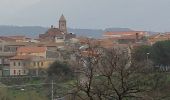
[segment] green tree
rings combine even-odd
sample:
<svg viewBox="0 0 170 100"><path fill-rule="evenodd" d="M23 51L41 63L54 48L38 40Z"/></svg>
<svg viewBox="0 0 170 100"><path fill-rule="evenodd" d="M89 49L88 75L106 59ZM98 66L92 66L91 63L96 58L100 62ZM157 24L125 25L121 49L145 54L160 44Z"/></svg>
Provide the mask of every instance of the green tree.
<svg viewBox="0 0 170 100"><path fill-rule="evenodd" d="M144 61L148 59L149 57L150 59L151 51L151 46L145 45L141 45L143 46L140 46L134 49L133 54L134 52L133 56L135 60L140 61Z"/></svg>
<svg viewBox="0 0 170 100"><path fill-rule="evenodd" d="M73 75L73 73L69 65L67 64L69 63L56 61L48 68L47 72L49 77L53 78L54 79L60 80L61 78L61 80L71 78Z"/></svg>
<svg viewBox="0 0 170 100"><path fill-rule="evenodd" d="M155 43L152 47L152 51L151 49L152 53L151 51L152 55L151 54L152 58L152 59L156 65L164 65L165 66L170 65L170 40L166 40L168 41L162 41Z"/></svg>

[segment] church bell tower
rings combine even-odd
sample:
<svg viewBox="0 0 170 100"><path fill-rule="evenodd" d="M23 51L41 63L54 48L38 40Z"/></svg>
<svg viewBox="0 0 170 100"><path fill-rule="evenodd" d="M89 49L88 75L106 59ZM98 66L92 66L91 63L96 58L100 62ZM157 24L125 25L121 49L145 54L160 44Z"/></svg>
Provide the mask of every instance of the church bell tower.
<svg viewBox="0 0 170 100"><path fill-rule="evenodd" d="M66 34L67 33L67 29L66 20L63 14L62 15L60 18L59 23L59 29Z"/></svg>

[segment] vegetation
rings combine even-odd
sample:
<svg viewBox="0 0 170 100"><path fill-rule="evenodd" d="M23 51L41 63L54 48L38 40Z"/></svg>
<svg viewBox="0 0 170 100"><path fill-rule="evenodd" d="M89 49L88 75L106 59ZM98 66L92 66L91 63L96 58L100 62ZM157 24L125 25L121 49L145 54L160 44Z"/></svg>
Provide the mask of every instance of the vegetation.
<svg viewBox="0 0 170 100"><path fill-rule="evenodd" d="M121 48L115 48L108 50L100 48L89 46L88 51L89 51L88 55L83 56L81 55L79 56L79 60L75 62L78 68L75 68L75 69L77 73L77 81L74 92L73 90L72 92L73 96L72 99L89 100L145 100L169 100L169 89L170 85L169 84L170 82L168 78L169 77L169 73L160 72L160 71L153 70L155 64L157 64L155 60L153 59L158 59L162 57L157 56L156 58L153 54L158 55L160 54L155 52L161 48L154 48L156 44L152 45L154 46L142 46L134 50L136 51L131 53L130 52L126 52ZM163 46L165 51L169 49L166 45L170 45L166 42L170 42L170 41L165 41ZM165 64L167 64L164 62L160 62ZM153 60L154 64L151 62Z"/></svg>
<svg viewBox="0 0 170 100"><path fill-rule="evenodd" d="M140 62L140 61L144 61L150 58L151 48L151 46L146 45L142 45L142 46L135 48L133 53L135 54L132 55L135 59L136 60Z"/></svg>
<svg viewBox="0 0 170 100"><path fill-rule="evenodd" d="M99 56L94 57L93 54L92 54L87 57L81 59L84 59L80 61L80 65L77 67L81 67L75 72L78 72L77 84L76 89L77 87L77 91L74 91L76 96L78 97L85 100L113 100L130 100L134 99L135 100L139 98L143 98L144 92L149 91L151 88L152 84L149 82L153 79L154 75L150 75L152 74L146 71L150 68L144 64L146 63L140 62L142 63L136 62L128 55L128 53L124 54L124 51L120 49L113 49L109 50L103 49L98 52ZM88 58L88 63L84 60L87 60ZM96 53L98 51L95 51L95 55Z"/></svg>
<svg viewBox="0 0 170 100"><path fill-rule="evenodd" d="M133 51L134 55L133 54L134 58L138 61L141 61L149 59L149 60L154 61L152 62L156 65L169 66L170 64L170 51L169 53L170 49L170 40L166 40L168 41L160 41L156 43L151 46L150 46L145 45L138 47Z"/></svg>
<svg viewBox="0 0 170 100"><path fill-rule="evenodd" d="M168 41L162 41L158 42L153 45L151 50L153 51L151 53L152 59L156 65L161 65L166 66L170 65L170 40L166 40Z"/></svg>
<svg viewBox="0 0 170 100"><path fill-rule="evenodd" d="M73 73L69 65L67 65L69 64L65 62L61 62L57 61L55 62L49 67L47 71L49 78L53 78L55 80L65 80L70 78L73 77Z"/></svg>
<svg viewBox="0 0 170 100"><path fill-rule="evenodd" d="M110 49L106 49L96 46L89 46L87 54L83 55L77 51L77 61L70 63L57 61L52 64L47 70L48 76L44 78L31 77L10 79L1 79L2 84L0 84L0 100L47 100L51 99L51 80L54 80L54 98L62 97L66 97L66 100L170 100L170 75L167 71L167 73L159 71L152 69L157 65L161 65L165 66L169 65L170 55L169 53L170 49L170 41L163 41L155 44L151 46L141 46L135 49L130 53L128 49L116 48ZM40 84L38 85L29 85L31 84ZM21 86L13 86L17 84ZM45 82L47 84L41 84Z"/></svg>

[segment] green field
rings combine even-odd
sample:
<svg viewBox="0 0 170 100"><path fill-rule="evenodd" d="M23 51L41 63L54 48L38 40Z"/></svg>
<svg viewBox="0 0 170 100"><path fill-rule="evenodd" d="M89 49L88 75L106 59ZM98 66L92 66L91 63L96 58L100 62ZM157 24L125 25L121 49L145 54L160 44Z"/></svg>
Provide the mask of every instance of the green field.
<svg viewBox="0 0 170 100"><path fill-rule="evenodd" d="M24 84L26 86L23 86L23 84L21 84L17 86L15 86L15 84L6 85L0 84L1 88L0 86L0 100L50 100L51 98L52 91L51 93L52 88L51 81L47 82L49 83L45 82L48 84L43 84L44 82L44 80L32 80ZM61 97L65 96L67 92L73 88L73 85L74 81L65 81L63 82L55 82L53 86L54 86L53 91L54 89L54 98Z"/></svg>

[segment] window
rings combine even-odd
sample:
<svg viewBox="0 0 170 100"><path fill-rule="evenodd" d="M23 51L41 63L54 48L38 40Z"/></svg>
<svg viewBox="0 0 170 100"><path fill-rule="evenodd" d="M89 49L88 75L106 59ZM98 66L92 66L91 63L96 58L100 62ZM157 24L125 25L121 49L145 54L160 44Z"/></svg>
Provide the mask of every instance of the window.
<svg viewBox="0 0 170 100"><path fill-rule="evenodd" d="M40 65L40 62L37 62L38 66Z"/></svg>
<svg viewBox="0 0 170 100"><path fill-rule="evenodd" d="M0 47L0 51L2 51L2 47Z"/></svg>
<svg viewBox="0 0 170 100"><path fill-rule="evenodd" d="M19 69L19 75L21 75L21 71Z"/></svg>
<svg viewBox="0 0 170 100"><path fill-rule="evenodd" d="M26 66L26 64L27 63L23 62L23 66Z"/></svg>
<svg viewBox="0 0 170 100"><path fill-rule="evenodd" d="M13 65L16 66L16 63L14 61Z"/></svg>
<svg viewBox="0 0 170 100"><path fill-rule="evenodd" d="M25 69L24 71L24 75L26 73Z"/></svg>
<svg viewBox="0 0 170 100"><path fill-rule="evenodd" d="M16 74L16 70L13 71L14 75Z"/></svg>
<svg viewBox="0 0 170 100"><path fill-rule="evenodd" d="M33 62L33 66L36 66L36 62Z"/></svg>
<svg viewBox="0 0 170 100"><path fill-rule="evenodd" d="M43 66L43 62L41 62L41 66Z"/></svg>
<svg viewBox="0 0 170 100"><path fill-rule="evenodd" d="M20 62L18 62L18 66L20 66Z"/></svg>

